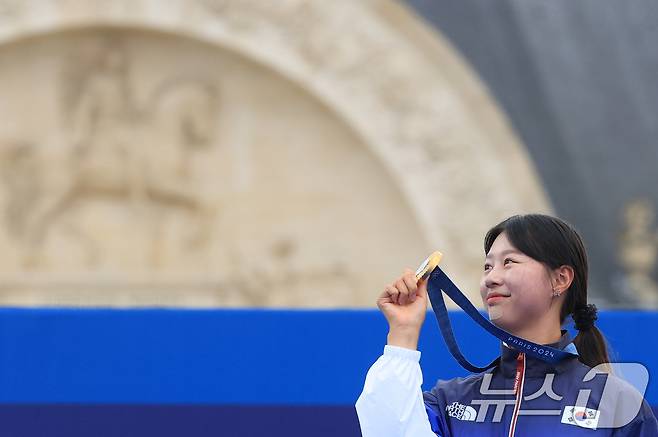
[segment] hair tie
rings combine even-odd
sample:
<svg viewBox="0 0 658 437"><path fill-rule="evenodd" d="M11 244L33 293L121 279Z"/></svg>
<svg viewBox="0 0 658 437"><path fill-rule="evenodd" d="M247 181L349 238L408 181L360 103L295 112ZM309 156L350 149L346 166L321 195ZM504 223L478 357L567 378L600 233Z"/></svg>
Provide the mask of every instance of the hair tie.
<svg viewBox="0 0 658 437"><path fill-rule="evenodd" d="M594 324L595 320L597 320L597 307L593 304L589 304L576 308L573 313L572 317L575 323L575 326L578 331L586 331L590 329Z"/></svg>

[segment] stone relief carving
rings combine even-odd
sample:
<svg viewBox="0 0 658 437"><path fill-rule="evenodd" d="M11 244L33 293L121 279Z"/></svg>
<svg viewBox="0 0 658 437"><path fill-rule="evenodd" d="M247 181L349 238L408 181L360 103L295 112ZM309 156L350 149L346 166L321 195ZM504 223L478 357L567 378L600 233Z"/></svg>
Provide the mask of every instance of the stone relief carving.
<svg viewBox="0 0 658 437"><path fill-rule="evenodd" d="M36 302L62 304L109 303L105 304L152 304L159 301L193 305L268 306L329 305L359 301L359 282L345 256L328 254L319 260L305 260L308 250L302 246L303 234L292 232L287 237L267 237L254 263L254 252L228 231L236 219L221 216L230 201L213 187L232 184L226 172L209 175L210 165L201 170L194 155L205 161L229 162L219 137L232 123L222 121L222 97L218 81L176 74L153 81L153 86L140 89L132 71L141 68L129 36L105 30L71 44L70 53L61 60L55 83L61 135L50 143L31 140L28 132L22 140L10 141L0 135L1 194L4 234L10 238L20 273L4 275L0 291L10 296L38 296ZM193 259L201 263L181 274L175 271L180 263L191 264ZM126 234L133 240L121 248L113 241ZM256 179L237 191L257 188L262 183ZM245 143L242 148L264 149L260 145ZM129 261L120 261L127 249L131 252ZM257 124L246 124L247 133L257 129ZM216 235L223 225L225 234ZM254 167L254 162L242 163Z"/></svg>
<svg viewBox="0 0 658 437"><path fill-rule="evenodd" d="M313 292L313 306L331 306L338 302L349 302L353 299L352 295L359 292L354 269L339 260L331 260L323 265L312 265L300 263L295 257L300 242L292 238L284 238L273 242L266 253L257 260L251 260L232 252L229 258L230 272L227 282L234 291L235 304L255 306L294 306L296 302L309 302L309 288L310 284L321 289L320 293ZM277 292L285 289L285 293Z"/></svg>
<svg viewBox="0 0 658 437"><path fill-rule="evenodd" d="M25 251L23 265L36 270L43 264L41 253L44 243L58 225L63 224L68 239L76 240L85 254L85 264L87 268L97 267L102 256L112 256L103 243L104 236L85 231L78 216L84 215L87 204L101 201L129 209L135 218L131 225L143 227L143 234L148 234L146 268L161 266L165 252L161 246L172 213L183 219L193 231L177 244L180 251L190 247L197 250L207 242L215 208L199 195L189 163L191 155L212 145L219 94L217 86L209 81L173 77L157 86L144 102L136 102L130 78L131 59L129 51L117 39L99 39L65 61L61 87L62 95L63 131L68 132L67 146L58 149L25 143L6 146L3 170L7 202L6 223L12 237L19 239Z"/></svg>
<svg viewBox="0 0 658 437"><path fill-rule="evenodd" d="M454 279L474 278L465 288L475 289L481 258L481 232L504 215L521 210L548 210L548 203L514 137L494 115L496 109L482 90L463 78L469 75L467 68L455 67L457 57L442 45L440 35L418 37L419 23L398 4L384 0L370 2L287 0L279 2L222 0L174 1L159 4L157 10L140 1L111 3L120 6L101 7L96 0L44 0L40 14L27 9L24 21L0 36L0 44L34 32L44 33L82 27L130 26L198 39L217 48L226 47L298 85L309 96L326 105L324 117L336 115L343 121L342 129L354 132L399 189L411 216L396 222L421 233L425 243L409 243L406 252L388 256L389 266L380 265L379 279L388 280L393 267L418 261L431 248L439 248L452 255L445 259ZM16 177L5 185L7 194L20 189L35 199L21 205L16 195L13 216L29 216L20 236L26 244L26 263L37 267L45 262L39 253L45 241L69 233L69 240L78 241L87 266L101 265L104 251L81 223L99 221L88 211L105 210L104 216L119 216L123 210L140 211L137 222L149 223L149 243L140 245L154 255L140 266L167 266L167 261L157 257L166 225L155 225L163 212L176 217L175 222L204 222L203 217L222 218L226 211L219 195L211 201L198 193L197 178L204 177L189 164L195 155L208 153L221 162L233 162L215 153L219 144L250 157L259 141L227 142L203 147L202 129L180 127L204 121L188 114L193 121L159 125L158 130L179 126L166 135L181 140L164 148L171 154L163 168L148 166L148 157L162 156L149 145L133 150L130 138L146 137L134 143L146 144L152 129L143 127L160 116L176 117L171 105L157 106L158 98L141 95L130 75L138 60L126 46L108 44L99 52L90 49L88 60L70 62L62 80L62 122L69 134L65 141L76 153L57 154L57 149L29 139L7 142L6 152L24 168L40 168L42 185ZM283 238L294 242L286 258L290 277L302 277L308 273L332 278L344 285L318 289L320 295L339 289L352 296L346 301L371 306L375 286L353 285L355 264L334 253L322 261L298 261L309 256L304 235ZM486 197L477 189L485 182L494 183L505 171L514 171L526 183L504 200ZM262 276L272 284L281 282L283 267L277 268L276 249L263 251ZM223 246L221 257L208 257L221 265L246 265L251 255ZM239 268L226 269L212 284L230 283L232 288L256 279L229 279ZM486 164L501 147L510 158L499 173ZM56 162L76 176L51 176L42 161ZM162 89L191 89L174 77L162 79ZM262 135L258 120L243 124L238 115L230 122ZM476 121L470 116L484 108L491 111ZM262 290L253 300L267 301ZM112 160L133 163L119 168ZM395 200L391 191L377 196ZM462 94L478 104L463 103ZM217 234L218 222L208 232ZM203 229L202 223L188 228ZM278 247L273 236L270 247ZM351 248L356 255L364 250ZM306 296L308 303L318 299ZM219 250L209 244L208 251Z"/></svg>

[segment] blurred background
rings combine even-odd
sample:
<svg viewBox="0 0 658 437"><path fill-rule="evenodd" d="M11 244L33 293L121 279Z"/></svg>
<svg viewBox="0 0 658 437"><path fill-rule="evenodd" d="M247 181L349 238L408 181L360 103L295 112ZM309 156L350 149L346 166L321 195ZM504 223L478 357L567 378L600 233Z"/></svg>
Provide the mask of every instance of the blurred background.
<svg viewBox="0 0 658 437"><path fill-rule="evenodd" d="M309 435L360 435L353 407L367 370L385 344L386 325L375 309L375 297L406 267L414 268L434 249L444 252L443 268L477 306L485 231L511 214L535 212L555 214L572 223L584 237L590 259L590 298L602 311L600 321L618 360L641 362L657 372L656 340L646 333L658 328L658 175L658 84L658 6L653 1L391 0L198 0L192 1L0 0L0 355L0 411L9 435ZM462 373L452 363L430 317L421 340L426 385ZM486 335L454 312L466 352L485 363L497 352L497 342L475 346L471 340ZM658 390L650 383L646 399L658 406Z"/></svg>

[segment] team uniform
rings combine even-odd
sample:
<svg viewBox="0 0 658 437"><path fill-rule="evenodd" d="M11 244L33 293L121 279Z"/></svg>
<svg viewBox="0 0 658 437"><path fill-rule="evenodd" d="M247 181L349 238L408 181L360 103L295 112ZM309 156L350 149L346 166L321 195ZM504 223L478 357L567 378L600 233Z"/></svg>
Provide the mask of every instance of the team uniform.
<svg viewBox="0 0 658 437"><path fill-rule="evenodd" d="M650 407L635 389L620 379L607 373L594 372L574 355L555 364L549 363L508 347L503 343L497 365L486 371L465 377L439 381L431 391L421 392L422 375L419 363L420 351L385 345L384 354L369 368L363 391L355 404L363 437L393 437L528 436L623 436L658 437L658 424ZM575 349L570 334L564 330L560 341L549 346L562 350Z"/></svg>

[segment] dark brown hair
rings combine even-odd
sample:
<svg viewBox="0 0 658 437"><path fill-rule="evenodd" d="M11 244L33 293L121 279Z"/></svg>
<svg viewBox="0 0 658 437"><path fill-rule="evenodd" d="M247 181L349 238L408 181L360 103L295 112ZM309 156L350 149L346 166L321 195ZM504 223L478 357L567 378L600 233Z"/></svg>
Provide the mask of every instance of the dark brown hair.
<svg viewBox="0 0 658 437"><path fill-rule="evenodd" d="M558 218L541 214L528 214L509 217L489 230L484 239L485 256L488 252L496 239L503 231L512 245L518 250L552 270L564 265L571 266L574 271L574 278L568 290L561 309L560 322L564 324L566 317L571 315L579 332L573 340L579 354L579 360L590 367L609 362L608 352L605 339L594 323L596 319L596 306L587 304L588 264L586 250L582 238L573 226Z"/></svg>

